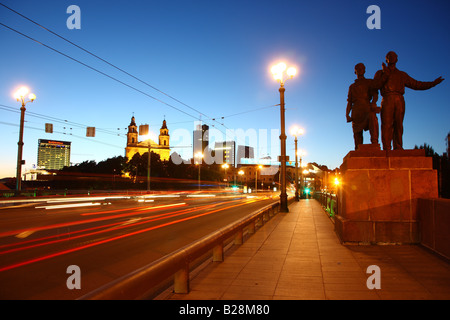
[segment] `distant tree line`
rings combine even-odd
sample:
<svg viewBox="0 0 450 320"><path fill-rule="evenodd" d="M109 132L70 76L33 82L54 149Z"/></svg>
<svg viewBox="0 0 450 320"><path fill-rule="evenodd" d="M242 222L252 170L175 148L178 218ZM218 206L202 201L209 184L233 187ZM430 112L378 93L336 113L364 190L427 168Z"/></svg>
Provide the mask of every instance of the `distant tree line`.
<svg viewBox="0 0 450 320"><path fill-rule="evenodd" d="M432 157L433 169L437 170L438 174L438 181L439 197L444 198L450 199L450 166L449 155L445 153L442 156L436 153L432 147L425 143L420 146L415 145L415 149L424 149L426 157Z"/></svg>
<svg viewBox="0 0 450 320"><path fill-rule="evenodd" d="M91 160L82 162L71 166L67 166L56 172L56 176L52 180L53 183L52 188L58 189L65 188L120 189L146 189L149 166L148 161L148 152L143 154L136 153L131 159L121 156L114 157L98 162ZM191 163L174 164L172 160L166 161L162 161L157 153L151 152L150 163L150 173L151 189L156 190L161 189L194 188L198 188L198 165ZM220 182L222 173L220 166L216 164L210 165L202 164L200 169L201 171L201 184L204 186L215 186Z"/></svg>

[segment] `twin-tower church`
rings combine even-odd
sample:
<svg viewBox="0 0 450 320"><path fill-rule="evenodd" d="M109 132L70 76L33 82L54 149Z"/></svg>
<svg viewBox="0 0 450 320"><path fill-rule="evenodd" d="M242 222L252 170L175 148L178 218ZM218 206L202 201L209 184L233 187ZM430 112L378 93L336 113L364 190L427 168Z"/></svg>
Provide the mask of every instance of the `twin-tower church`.
<svg viewBox="0 0 450 320"><path fill-rule="evenodd" d="M135 118L134 115L131 119L131 123L128 127L127 140L127 145L125 149L125 156L130 159L137 153L142 155L148 152L150 147L150 151L159 155L162 161L168 161L170 157L170 152L169 139L170 141L169 131L166 124L166 120L164 120L162 125L158 139L158 142L154 141L149 137L145 140L139 142L138 137L139 137L138 128L135 122Z"/></svg>

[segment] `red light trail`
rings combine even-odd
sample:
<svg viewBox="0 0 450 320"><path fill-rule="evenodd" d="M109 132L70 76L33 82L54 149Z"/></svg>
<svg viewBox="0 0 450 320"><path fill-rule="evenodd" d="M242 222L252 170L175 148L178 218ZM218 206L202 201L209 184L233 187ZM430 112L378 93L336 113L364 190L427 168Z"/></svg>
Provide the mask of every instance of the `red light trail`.
<svg viewBox="0 0 450 320"><path fill-rule="evenodd" d="M68 236L84 232L89 232L87 233L64 239L52 240L47 242L35 244L19 248L8 249L0 253L4 254L62 242L95 235L106 232L133 227L160 220L167 219L202 210L207 210L209 211L171 221L157 225L104 239L70 249L60 251L6 266L0 268L0 272L9 270L41 261L82 250L121 239L151 231L157 229L208 215L231 208L245 205L258 200L252 199L244 202L212 210L208 210L224 203L211 204L198 207L181 210L174 212L165 213L149 217L144 217L135 222L123 225L124 221L109 224L57 235L27 241L16 244L6 245L1 247L22 245L40 241L49 240L55 237ZM187 204L184 203L183 203L144 208L135 208L112 210L93 213L91 214L104 214L128 210L138 210L141 212L135 212L79 221L63 224L56 224L46 227L31 229L35 231L45 230L62 226L68 226L125 217L126 216L142 214L142 212L161 209L162 210L171 207L176 207ZM7 235L16 234L21 231L10 231ZM101 228L109 228L107 229L90 232ZM84 215L92 215L90 214L81 214Z"/></svg>

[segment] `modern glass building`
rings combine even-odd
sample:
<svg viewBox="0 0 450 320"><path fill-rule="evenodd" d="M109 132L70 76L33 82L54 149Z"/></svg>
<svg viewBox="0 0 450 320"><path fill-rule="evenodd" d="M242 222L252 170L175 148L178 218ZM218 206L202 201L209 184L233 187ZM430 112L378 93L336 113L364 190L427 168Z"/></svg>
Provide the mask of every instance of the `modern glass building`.
<svg viewBox="0 0 450 320"><path fill-rule="evenodd" d="M63 141L52 140L48 140L38 139L38 157L37 164L39 168L46 169L50 169L57 170L61 169L65 166L70 166L70 158L71 142Z"/></svg>

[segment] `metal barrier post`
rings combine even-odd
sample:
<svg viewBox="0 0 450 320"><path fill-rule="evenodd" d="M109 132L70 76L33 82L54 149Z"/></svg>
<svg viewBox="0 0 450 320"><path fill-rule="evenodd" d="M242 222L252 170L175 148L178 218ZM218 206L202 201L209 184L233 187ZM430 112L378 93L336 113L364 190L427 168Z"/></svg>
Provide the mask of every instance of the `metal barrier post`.
<svg viewBox="0 0 450 320"><path fill-rule="evenodd" d="M234 244L239 245L241 245L243 242L243 229L239 229L241 230L238 230L235 236Z"/></svg>
<svg viewBox="0 0 450 320"><path fill-rule="evenodd" d="M174 276L174 293L185 293L185 294L189 293L189 266L187 263L183 268L176 272Z"/></svg>
<svg viewBox="0 0 450 320"><path fill-rule="evenodd" d="M254 219L248 226L248 231L250 234L254 234L256 229L256 222Z"/></svg>
<svg viewBox="0 0 450 320"><path fill-rule="evenodd" d="M212 261L215 262L221 262L225 259L222 258L224 257L223 252L223 243L220 243L220 244L214 247L213 250L213 257Z"/></svg>
<svg viewBox="0 0 450 320"><path fill-rule="evenodd" d="M269 219L269 214L268 210L267 210L263 212L262 216L262 220L265 222L267 222Z"/></svg>

